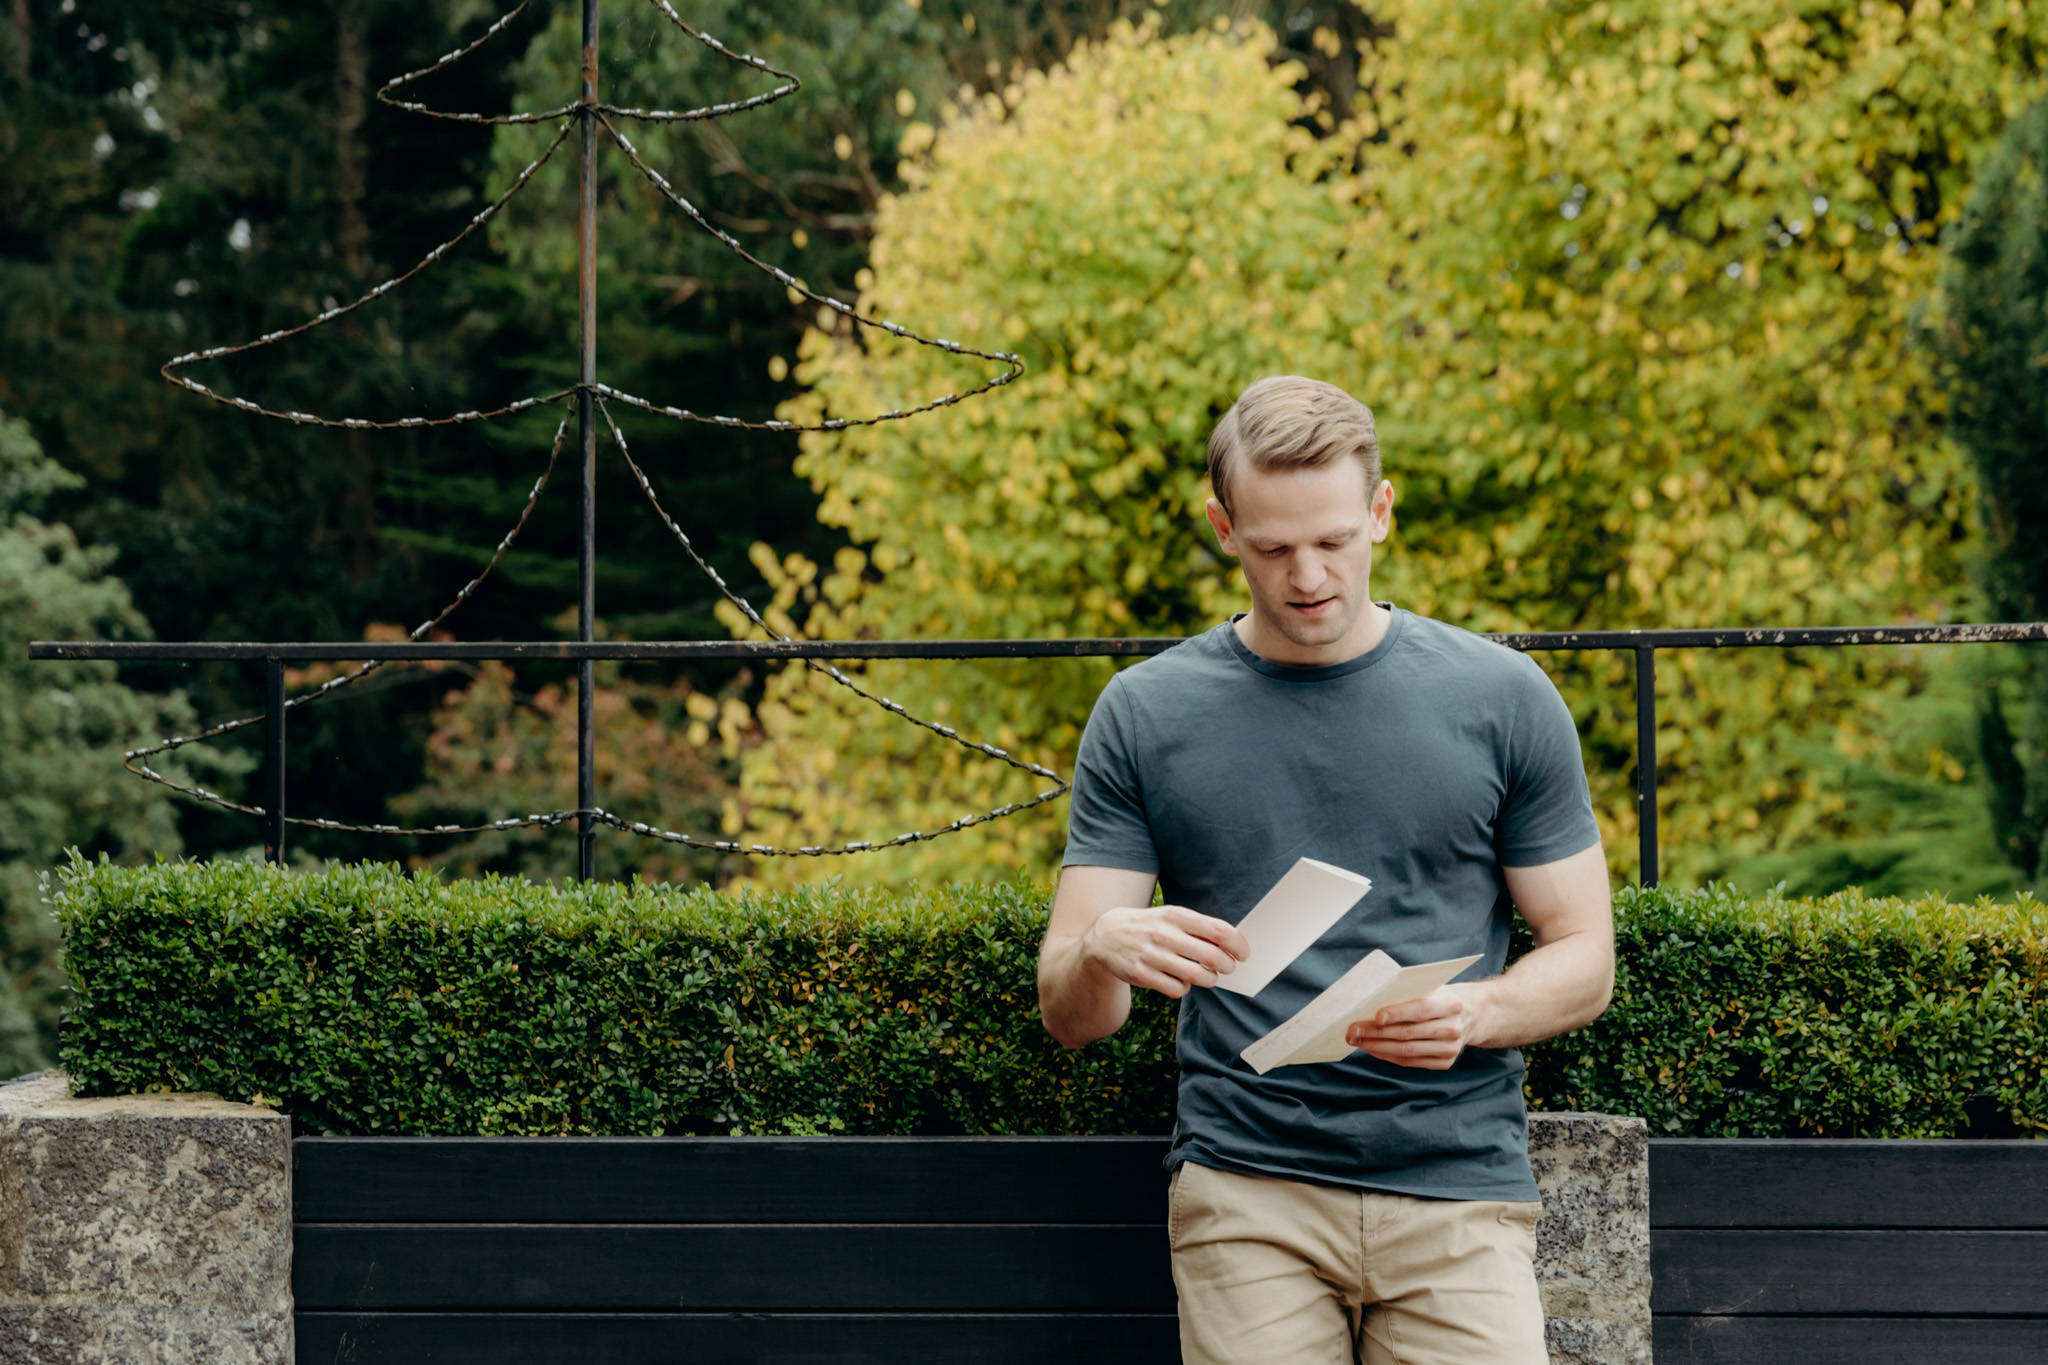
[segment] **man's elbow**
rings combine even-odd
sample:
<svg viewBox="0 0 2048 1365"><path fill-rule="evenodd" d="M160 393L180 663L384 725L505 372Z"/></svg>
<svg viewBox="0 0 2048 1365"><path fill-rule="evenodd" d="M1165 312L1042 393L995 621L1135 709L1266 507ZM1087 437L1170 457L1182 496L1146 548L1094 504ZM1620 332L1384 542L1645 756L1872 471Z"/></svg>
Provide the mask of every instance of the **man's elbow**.
<svg viewBox="0 0 2048 1365"><path fill-rule="evenodd" d="M1048 1020L1046 1026L1049 1033L1062 1047L1070 1051L1079 1049L1098 1039L1096 1035L1061 1027Z"/></svg>
<svg viewBox="0 0 2048 1365"><path fill-rule="evenodd" d="M1589 1024L1603 1015L1612 1003L1616 976L1611 946L1603 971L1597 981L1597 991L1583 1023Z"/></svg>
<svg viewBox="0 0 2048 1365"><path fill-rule="evenodd" d="M1089 1029L1057 1008L1054 1001L1041 988L1039 1006L1040 1018L1047 1032L1066 1050L1076 1050L1107 1035L1101 1031Z"/></svg>

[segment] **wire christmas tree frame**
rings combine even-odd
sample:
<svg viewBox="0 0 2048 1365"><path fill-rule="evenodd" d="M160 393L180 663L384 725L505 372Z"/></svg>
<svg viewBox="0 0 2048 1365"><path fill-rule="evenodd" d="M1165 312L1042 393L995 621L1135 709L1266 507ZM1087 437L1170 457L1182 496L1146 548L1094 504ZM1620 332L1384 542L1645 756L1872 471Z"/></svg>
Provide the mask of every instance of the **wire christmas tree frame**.
<svg viewBox="0 0 2048 1365"><path fill-rule="evenodd" d="M407 642L419 642L477 590L524 529L561 456L572 415L577 421L582 470L579 558L579 639L594 640L594 467L599 418L649 504L716 589L771 639L791 643L726 582L664 508L647 474L633 459L608 405L614 400L676 421L776 432L826 431L905 419L1007 386L1024 371L1019 356L924 335L809 288L789 273L760 259L712 222L643 158L615 121L672 122L714 119L757 109L800 90L801 80L752 55L735 51L685 22L666 0L649 0L673 26L720 56L780 79L776 88L745 99L684 110L636 109L601 103L596 97L598 0L583 0L582 97L552 109L499 115L443 111L394 93L469 56L522 14L531 0L523 0L473 41L378 88L379 101L419 115L479 124L560 123L553 138L498 197L406 271L295 326L270 332L246 342L184 353L166 362L161 371L167 380L228 408L301 425L378 430L446 426L491 420L553 403L565 404L546 462L515 522L484 567L441 610L408 633ZM600 130L655 189L702 230L788 291L886 336L1001 366L981 384L913 405L866 416L825 418L810 424L699 413L621 391L597 381L595 366L595 158ZM581 131L579 265L582 364L578 384L491 408L430 416L342 417L268 407L249 398L226 396L185 372L194 366L280 343L361 309L425 271L495 216L577 130ZM1053 771L916 715L815 657L803 662L888 713L962 747L1053 783L1033 797L932 828L883 839L791 848L696 836L629 820L597 805L594 792L593 663L583 659L579 679L579 790L577 807L466 825L399 826L286 815L288 822L323 829L398 835L459 834L579 821L582 877L593 876L593 830L599 823L636 835L727 852L766 856L818 856L867 852L935 838L1044 804L1066 793L1070 784ZM123 759L128 770L198 800L259 817L270 812L167 777L149 765L155 756L263 721L257 713L128 751ZM281 704L287 709L318 700L382 667L385 659L373 659Z"/></svg>

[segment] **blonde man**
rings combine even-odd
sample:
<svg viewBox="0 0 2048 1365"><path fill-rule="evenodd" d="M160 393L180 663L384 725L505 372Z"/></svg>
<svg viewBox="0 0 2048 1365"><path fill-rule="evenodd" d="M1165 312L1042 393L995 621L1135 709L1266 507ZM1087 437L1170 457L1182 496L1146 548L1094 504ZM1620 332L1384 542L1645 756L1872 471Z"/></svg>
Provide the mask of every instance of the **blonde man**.
<svg viewBox="0 0 2048 1365"><path fill-rule="evenodd" d="M1370 596L1372 549L1391 534L1395 488L1382 477L1373 414L1340 388L1290 375L1250 385L1210 438L1208 519L1222 551L1241 562L1251 609L1114 677L1097 701L1077 755L1069 840L1038 974L1044 1021L1072 1048L1115 1032L1128 1016L1133 987L1177 997L1178 1107L1170 1156L1169 1237L1186 1362L1538 1365L1547 1358L1532 1261L1539 1196L1528 1164L1519 1047L1586 1024L1604 1010L1612 988L1613 942L1608 880L1574 724L1552 683L1527 656ZM1254 1073L1237 1055L1373 947L1407 963L1481 954L1461 981L1352 1025L1348 1059ZM1302 855L1367 874L1373 890L1284 974L1253 998L1209 989L1249 952L1234 923ZM1510 917L1518 907L1538 945L1505 971Z"/></svg>

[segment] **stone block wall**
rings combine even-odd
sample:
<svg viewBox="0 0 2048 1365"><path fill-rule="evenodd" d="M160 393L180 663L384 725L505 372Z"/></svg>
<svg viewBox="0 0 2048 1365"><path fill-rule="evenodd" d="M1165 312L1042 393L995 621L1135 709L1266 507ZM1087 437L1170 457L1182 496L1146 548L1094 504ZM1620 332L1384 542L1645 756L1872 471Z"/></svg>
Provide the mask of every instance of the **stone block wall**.
<svg viewBox="0 0 2048 1365"><path fill-rule="evenodd" d="M1647 1125L1639 1118L1570 1113L1541 1113L1529 1115L1529 1156L1545 1207L1538 1227L1536 1270L1545 1310L1550 1365L1649 1365L1652 1348L1648 1143Z"/></svg>
<svg viewBox="0 0 2048 1365"><path fill-rule="evenodd" d="M290 1122L284 1114L206 1094L73 1098L65 1074L47 1070L0 1084L0 1365L194 1365L291 1365L294 1350L290 1277L292 1228Z"/></svg>

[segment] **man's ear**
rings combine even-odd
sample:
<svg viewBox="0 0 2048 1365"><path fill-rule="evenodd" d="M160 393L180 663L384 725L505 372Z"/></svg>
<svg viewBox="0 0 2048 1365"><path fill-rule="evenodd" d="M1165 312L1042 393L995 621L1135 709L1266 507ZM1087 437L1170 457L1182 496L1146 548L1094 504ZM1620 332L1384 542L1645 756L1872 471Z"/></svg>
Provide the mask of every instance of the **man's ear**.
<svg viewBox="0 0 2048 1365"><path fill-rule="evenodd" d="M1396 494L1394 485L1389 481L1383 480L1371 506L1372 538L1375 543L1385 540L1391 531L1393 523L1392 515Z"/></svg>
<svg viewBox="0 0 2048 1365"><path fill-rule="evenodd" d="M1205 513L1218 541L1220 548L1225 555L1235 558L1238 554L1232 541L1232 528L1228 512L1218 500L1212 497L1205 504Z"/></svg>

